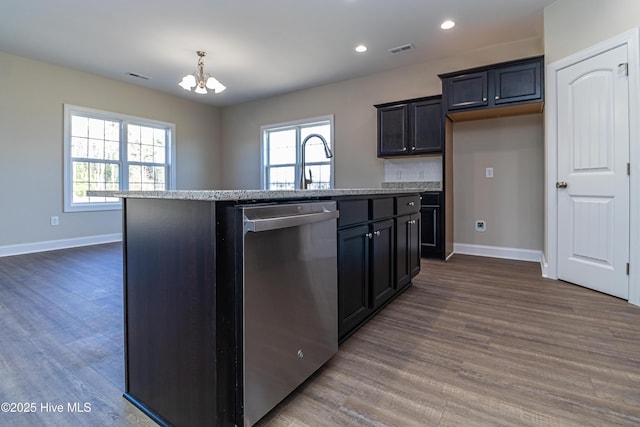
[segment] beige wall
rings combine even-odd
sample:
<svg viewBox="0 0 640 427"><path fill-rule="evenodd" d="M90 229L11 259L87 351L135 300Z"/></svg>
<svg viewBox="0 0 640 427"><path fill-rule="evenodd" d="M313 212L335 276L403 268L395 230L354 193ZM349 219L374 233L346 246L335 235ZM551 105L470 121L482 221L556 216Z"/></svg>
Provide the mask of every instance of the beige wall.
<svg viewBox="0 0 640 427"><path fill-rule="evenodd" d="M542 250L544 229L543 220L544 149L543 118L542 114L457 123L453 125L454 179L454 229L455 243L537 250ZM484 232L475 231L475 220L485 220L487 226ZM485 178L486 168L494 168L494 178Z"/></svg>
<svg viewBox="0 0 640 427"><path fill-rule="evenodd" d="M249 189L260 187L260 126L323 115L335 114L335 185L342 188L359 187L379 187L384 178L384 160L376 158L376 112L374 104L432 95L441 94L441 83L438 74L514 59L542 54L543 47L540 39L531 39L491 47L418 65L324 86L226 108L222 111L224 187ZM458 181L464 184L464 191L456 196L456 242L541 250L543 237L542 184L544 177L542 158L542 122L539 115L532 119L493 121L458 126L460 135L455 134L455 142L461 141L461 146L456 148L456 155L465 161L473 161L474 156L485 157L495 155L493 166L500 176L496 183L504 179L511 186L509 195L528 195L519 208L514 210L511 198L487 211L485 207L466 198L479 197L484 193L495 199L483 181L468 179L465 162L454 170L455 191L458 192ZM468 218L481 218L487 220L491 227L481 240L472 233L466 233ZM514 162L522 162L533 151L535 158L524 175L514 171ZM474 139L476 133L481 135L484 153L478 151L478 145L467 144ZM522 148L526 153L516 153L514 147ZM539 205L529 210L531 200Z"/></svg>
<svg viewBox="0 0 640 427"><path fill-rule="evenodd" d="M632 28L640 26L640 0L559 0L544 8L544 33L545 59L548 64L605 40Z"/></svg>
<svg viewBox="0 0 640 427"><path fill-rule="evenodd" d="M219 110L213 107L93 75L0 52L0 248L37 242L72 239L121 232L121 211L75 213L63 213L63 104L70 104L169 122L176 124L177 156L177 188L194 189L214 188L221 182L220 159ZM49 226L49 217L59 216L60 225L56 227Z"/></svg>
<svg viewBox="0 0 640 427"><path fill-rule="evenodd" d="M260 126L330 114L335 116L335 185L342 188L357 187L379 187L384 178L384 161L376 157L376 112L374 104L432 95L441 94L441 83L438 74L512 59L542 54L541 39L530 39L470 52L457 56L360 78L336 83L226 108L222 111L223 147L223 181L225 188L260 188Z"/></svg>

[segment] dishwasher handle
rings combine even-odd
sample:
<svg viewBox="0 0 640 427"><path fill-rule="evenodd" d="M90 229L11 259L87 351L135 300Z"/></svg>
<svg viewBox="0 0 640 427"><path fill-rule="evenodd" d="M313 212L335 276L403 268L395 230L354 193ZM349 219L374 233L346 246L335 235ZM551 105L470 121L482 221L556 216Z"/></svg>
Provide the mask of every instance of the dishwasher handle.
<svg viewBox="0 0 640 427"><path fill-rule="evenodd" d="M293 227L324 221L335 219L339 217L339 212L336 210L331 210L320 212L279 216L264 218L244 219L244 232L259 232L279 229Z"/></svg>

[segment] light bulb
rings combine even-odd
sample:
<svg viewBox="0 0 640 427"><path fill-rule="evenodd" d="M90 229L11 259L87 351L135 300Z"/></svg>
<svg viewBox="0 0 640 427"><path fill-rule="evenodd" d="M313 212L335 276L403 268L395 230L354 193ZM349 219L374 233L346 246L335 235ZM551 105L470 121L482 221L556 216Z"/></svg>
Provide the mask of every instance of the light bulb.
<svg viewBox="0 0 640 427"><path fill-rule="evenodd" d="M184 89L189 90L195 86L196 86L196 80L192 73L188 75L184 76L182 80L179 84L179 86L183 87Z"/></svg>
<svg viewBox="0 0 640 427"><path fill-rule="evenodd" d="M214 90L215 93L219 93L225 90L227 88L226 87L213 77L209 77L207 80L206 84L207 88Z"/></svg>

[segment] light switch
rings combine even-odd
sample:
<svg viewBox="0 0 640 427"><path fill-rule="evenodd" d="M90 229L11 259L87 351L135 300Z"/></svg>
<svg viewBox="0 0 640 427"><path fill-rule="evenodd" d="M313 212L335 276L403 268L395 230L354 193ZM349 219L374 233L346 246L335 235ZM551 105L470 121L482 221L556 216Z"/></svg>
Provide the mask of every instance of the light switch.
<svg viewBox="0 0 640 427"><path fill-rule="evenodd" d="M486 168L485 177L488 178L493 178L494 176L494 172L493 168Z"/></svg>

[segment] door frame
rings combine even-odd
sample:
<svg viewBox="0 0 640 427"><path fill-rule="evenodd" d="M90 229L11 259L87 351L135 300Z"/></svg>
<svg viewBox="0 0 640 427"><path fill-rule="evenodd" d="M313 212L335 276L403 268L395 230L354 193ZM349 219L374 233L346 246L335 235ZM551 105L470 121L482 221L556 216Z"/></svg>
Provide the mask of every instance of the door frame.
<svg viewBox="0 0 640 427"><path fill-rule="evenodd" d="M557 279L558 250L558 226L557 222L558 212L557 190L555 186L558 177L557 160L558 151L557 94L557 75L560 70L616 47L626 45L628 50L629 88L630 161L631 165L630 186L630 248L629 303L640 306L640 220L640 153L640 28L637 27L602 42L547 65L546 69L546 104L545 108L546 134L545 162L546 168L545 197L546 203L545 222L546 226L545 247L542 268L544 277Z"/></svg>

